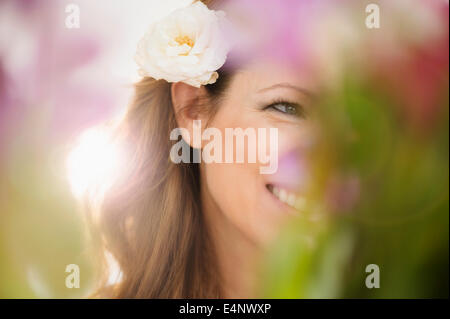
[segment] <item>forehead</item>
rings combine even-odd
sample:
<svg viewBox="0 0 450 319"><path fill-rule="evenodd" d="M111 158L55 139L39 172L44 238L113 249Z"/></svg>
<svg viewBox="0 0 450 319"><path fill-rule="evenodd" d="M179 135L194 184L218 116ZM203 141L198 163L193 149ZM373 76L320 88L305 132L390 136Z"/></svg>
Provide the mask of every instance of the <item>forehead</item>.
<svg viewBox="0 0 450 319"><path fill-rule="evenodd" d="M305 71L291 66L285 63L269 60L260 60L247 65L238 70L234 76L232 88L242 90L246 90L251 92L274 86L275 85L283 83L302 88L309 91L315 91L315 85L312 76Z"/></svg>

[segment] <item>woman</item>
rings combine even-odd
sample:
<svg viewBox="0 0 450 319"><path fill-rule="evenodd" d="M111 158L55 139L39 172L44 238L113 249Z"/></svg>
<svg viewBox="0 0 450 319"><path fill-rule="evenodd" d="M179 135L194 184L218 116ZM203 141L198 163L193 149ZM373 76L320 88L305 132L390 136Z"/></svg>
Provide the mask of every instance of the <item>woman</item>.
<svg viewBox="0 0 450 319"><path fill-rule="evenodd" d="M157 55L164 51L155 51L154 47L162 43L151 29L140 45L136 59L144 76L135 88L135 96L118 131L121 141L127 148L126 172L106 193L100 206L98 215L91 219L93 231L103 253L110 252L121 268L121 281L109 287L104 280L97 296L120 298L206 298L227 297L236 298L257 297L258 277L258 263L267 245L276 234L282 223L299 210L303 201L298 168L285 169L285 163L295 163L300 157L307 125L305 118L312 101L313 83L300 75L286 63L261 56L239 66L227 67L229 61L225 62L228 51L217 42L215 31L222 16L220 12L211 10L220 4L204 1L209 7L200 2L195 2L173 14L156 26L173 38L170 57ZM194 120L201 120L202 128L216 128L224 138L226 129L277 129L277 150L279 167L274 174L260 174L261 160L228 163L204 162L174 163L169 156L174 143L168 136L176 128L184 128L183 141L190 144L192 154L201 152L207 141L194 142ZM173 31L171 23L177 26L194 15L192 26L198 38ZM186 62L196 48L196 41L205 41L203 49L214 48L212 52L196 54L200 61ZM250 145L236 144L233 151L243 153L248 160ZM201 36L205 29L214 34L206 40ZM187 63L191 69L183 67L182 63ZM172 65L174 55L179 59Z"/></svg>

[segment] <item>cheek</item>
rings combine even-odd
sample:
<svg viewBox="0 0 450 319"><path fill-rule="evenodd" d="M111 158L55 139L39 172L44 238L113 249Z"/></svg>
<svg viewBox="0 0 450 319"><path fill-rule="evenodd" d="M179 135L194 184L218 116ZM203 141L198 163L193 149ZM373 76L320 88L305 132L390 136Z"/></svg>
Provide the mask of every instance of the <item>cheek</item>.
<svg viewBox="0 0 450 319"><path fill-rule="evenodd" d="M205 173L208 187L213 199L223 214L236 226L243 231L248 231L249 227L253 222L253 216L257 210L258 197L259 189L261 184L258 167L258 163L247 163L248 153L247 143L238 146L234 142L230 148L233 152L233 163L213 163L205 164ZM242 116L241 119L234 117L221 117L219 113L210 125L220 130L222 137L222 155L224 161L227 147L225 136L225 129L228 128L234 129L252 127ZM244 163L236 163L236 154L239 152L244 155Z"/></svg>
<svg viewBox="0 0 450 319"><path fill-rule="evenodd" d="M264 184L260 177L258 168L253 167L249 167L248 164L212 164L206 164L205 170L207 185L212 198L218 208L218 212L212 212L218 222L225 218L226 222L246 237L257 243L264 245L267 241L271 239L278 228L277 226L274 212L266 212L267 208L261 205L261 197L267 196ZM223 215L220 218L218 214Z"/></svg>
<svg viewBox="0 0 450 319"><path fill-rule="evenodd" d="M206 181L209 193L222 214L237 228L248 237L257 242L264 242L276 232L279 213L272 208L264 204L267 196L273 196L268 193L265 180L267 176L260 173L260 166L269 164L258 164L258 150L257 145L249 145L255 149L256 157L256 163L247 163L249 148L246 140L244 145L236 145L235 141L232 148L235 159L237 151L244 153L244 163L237 163L234 159L233 163L214 163L204 164ZM256 137L258 128L268 128L274 125L263 116L252 111L242 112L237 116L232 116L217 114L210 126L219 129L222 135L223 157L225 159L225 128L233 129L240 128L244 129L249 128L255 129ZM267 148L270 145L267 132ZM290 138L284 133L285 141Z"/></svg>
<svg viewBox="0 0 450 319"><path fill-rule="evenodd" d="M205 172L209 191L217 205L223 214L235 223L242 224L255 209L255 205L257 197L257 181L253 171L248 169L242 164L219 164L211 163L206 165Z"/></svg>

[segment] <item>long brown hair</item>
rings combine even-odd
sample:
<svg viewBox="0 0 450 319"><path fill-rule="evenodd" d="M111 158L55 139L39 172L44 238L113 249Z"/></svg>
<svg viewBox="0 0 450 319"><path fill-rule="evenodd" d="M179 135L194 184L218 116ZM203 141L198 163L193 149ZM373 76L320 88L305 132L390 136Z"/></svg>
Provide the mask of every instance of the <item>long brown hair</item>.
<svg viewBox="0 0 450 319"><path fill-rule="evenodd" d="M92 231L92 240L97 244L98 254L102 259L101 267L99 272L102 276L99 288L94 296L99 297L126 298L212 298L221 296L220 285L220 277L218 273L213 249L201 207L199 168L197 163L185 163L175 164L170 161L169 154L172 144L168 136L177 125L171 98L171 84L163 80L156 80L146 77L135 85L135 97L116 133L122 144L126 146L126 169L122 177L109 189L96 209L91 205L88 218ZM219 79L215 84L206 86L209 107L213 108L226 85L226 74L221 72ZM107 285L108 265L105 260L106 252L110 253L118 263L121 271L121 279L117 284ZM209 5L212 1L203 1Z"/></svg>

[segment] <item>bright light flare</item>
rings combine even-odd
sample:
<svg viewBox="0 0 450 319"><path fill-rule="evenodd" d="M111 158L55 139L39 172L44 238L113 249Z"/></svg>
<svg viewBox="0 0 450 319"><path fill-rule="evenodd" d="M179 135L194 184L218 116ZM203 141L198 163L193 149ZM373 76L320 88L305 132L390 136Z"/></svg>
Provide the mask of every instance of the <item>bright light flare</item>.
<svg viewBox="0 0 450 319"><path fill-rule="evenodd" d="M112 139L109 130L102 128L92 128L81 134L77 143L69 155L67 161L68 176L72 191L75 196L79 198L87 193L91 194L100 194L108 189L121 171L122 153L120 148Z"/></svg>

